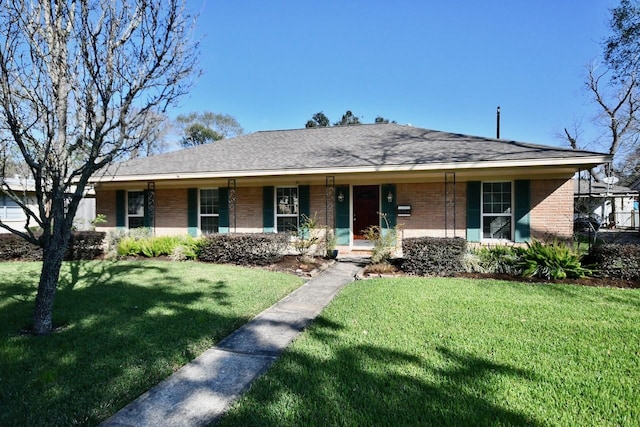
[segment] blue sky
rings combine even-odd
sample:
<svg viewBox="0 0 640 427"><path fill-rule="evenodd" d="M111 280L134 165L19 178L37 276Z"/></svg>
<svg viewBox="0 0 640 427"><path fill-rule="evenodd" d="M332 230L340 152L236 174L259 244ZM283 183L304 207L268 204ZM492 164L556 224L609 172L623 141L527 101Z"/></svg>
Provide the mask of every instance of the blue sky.
<svg viewBox="0 0 640 427"><path fill-rule="evenodd" d="M591 127L591 119L598 112L584 89L585 66L602 54L601 42L608 33L609 9L617 3L612 0L545 0L526 2L518 0L400 1L237 1L189 0L190 9L199 14L196 31L201 40L201 76L193 90L170 115L198 111L210 111L232 114L248 132L263 130L301 128L314 113L322 111L334 122L348 109L366 123L371 123L379 115L402 124L480 136L496 136L496 106L501 106L501 138L553 145L564 144L555 134L576 121L582 122L585 140L598 137Z"/></svg>

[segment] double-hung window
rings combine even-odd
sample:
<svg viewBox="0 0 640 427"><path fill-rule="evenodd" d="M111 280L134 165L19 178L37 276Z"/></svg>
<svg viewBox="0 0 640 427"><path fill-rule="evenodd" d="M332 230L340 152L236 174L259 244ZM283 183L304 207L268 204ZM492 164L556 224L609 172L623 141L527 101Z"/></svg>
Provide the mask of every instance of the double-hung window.
<svg viewBox="0 0 640 427"><path fill-rule="evenodd" d="M482 185L482 227L484 239L499 239L512 240L512 218L513 214L512 201L512 182L484 182Z"/></svg>
<svg viewBox="0 0 640 427"><path fill-rule="evenodd" d="M131 229L144 227L144 206L145 202L144 191L128 191L127 196L127 214L128 228Z"/></svg>
<svg viewBox="0 0 640 427"><path fill-rule="evenodd" d="M298 227L299 199L298 196L298 187L278 187L276 190L276 220L277 232L295 232Z"/></svg>
<svg viewBox="0 0 640 427"><path fill-rule="evenodd" d="M202 234L209 234L218 233L219 229L219 216L220 210L219 197L219 193L218 189L200 189L199 194L199 210L200 229Z"/></svg>
<svg viewBox="0 0 640 427"><path fill-rule="evenodd" d="M0 220L4 220L8 221L15 220L24 220L26 217L21 207L13 200L9 196L2 194L0 197Z"/></svg>

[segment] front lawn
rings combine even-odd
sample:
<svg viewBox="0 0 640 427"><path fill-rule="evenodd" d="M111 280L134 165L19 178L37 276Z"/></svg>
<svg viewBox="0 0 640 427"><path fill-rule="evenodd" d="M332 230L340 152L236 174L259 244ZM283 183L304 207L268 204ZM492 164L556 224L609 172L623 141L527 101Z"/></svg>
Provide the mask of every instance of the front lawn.
<svg viewBox="0 0 640 427"><path fill-rule="evenodd" d="M326 426L331 425L588 425L637 426L640 419L640 291L567 285L545 285L485 280L400 278L360 281L346 287L314 323L228 413L222 421L223 426L270 425Z"/></svg>
<svg viewBox="0 0 640 427"><path fill-rule="evenodd" d="M302 280L292 275L245 268L198 263L93 261L64 263L54 311L55 333L47 337L35 337L24 333L30 326L40 263L0 263L0 425L94 425L108 417L250 319L302 284Z"/></svg>

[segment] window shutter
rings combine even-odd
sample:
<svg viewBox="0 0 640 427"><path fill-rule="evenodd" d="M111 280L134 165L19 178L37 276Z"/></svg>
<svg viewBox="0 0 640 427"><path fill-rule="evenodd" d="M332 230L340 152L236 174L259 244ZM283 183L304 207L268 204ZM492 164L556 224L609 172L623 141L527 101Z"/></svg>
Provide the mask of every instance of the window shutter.
<svg viewBox="0 0 640 427"><path fill-rule="evenodd" d="M229 208L229 190L228 186L223 188L219 188L218 192L219 202L219 233L230 233Z"/></svg>
<svg viewBox="0 0 640 427"><path fill-rule="evenodd" d="M188 234L191 236L196 237L198 233L198 188L190 188L186 191L188 192L187 209L187 220Z"/></svg>
<svg viewBox="0 0 640 427"><path fill-rule="evenodd" d="M479 242L481 239L481 201L481 181L471 181L467 183L467 241L474 242Z"/></svg>
<svg viewBox="0 0 640 427"><path fill-rule="evenodd" d="M350 209L349 186L336 186L336 198L335 202L336 212L335 216L336 220L336 237L338 245L350 245L350 227L351 223L350 218ZM344 198L342 202L338 201L338 195L342 195Z"/></svg>
<svg viewBox="0 0 640 427"><path fill-rule="evenodd" d="M514 184L515 200L515 204L514 211L515 215L514 219L515 225L515 231L514 242L526 242L530 240L530 180L516 180Z"/></svg>
<svg viewBox="0 0 640 427"><path fill-rule="evenodd" d="M387 184L381 186L381 212L386 217L386 222L384 218L381 219L381 225L382 229L387 228L387 222L388 224L388 228L394 228L396 225L396 206L397 202L396 191L396 186L393 184ZM392 201L390 202L387 200L390 193L392 196Z"/></svg>
<svg viewBox="0 0 640 427"><path fill-rule="evenodd" d="M275 214L274 207L274 186L264 186L263 189L263 231L266 233L271 233L275 232L274 223L274 218Z"/></svg>
<svg viewBox="0 0 640 427"><path fill-rule="evenodd" d="M301 185L298 187L299 205L299 219L301 224L304 220L303 215L309 218L311 217L310 206L310 185Z"/></svg>
<svg viewBox="0 0 640 427"><path fill-rule="evenodd" d="M115 213L116 227L119 228L126 228L126 190L116 190L116 215Z"/></svg>

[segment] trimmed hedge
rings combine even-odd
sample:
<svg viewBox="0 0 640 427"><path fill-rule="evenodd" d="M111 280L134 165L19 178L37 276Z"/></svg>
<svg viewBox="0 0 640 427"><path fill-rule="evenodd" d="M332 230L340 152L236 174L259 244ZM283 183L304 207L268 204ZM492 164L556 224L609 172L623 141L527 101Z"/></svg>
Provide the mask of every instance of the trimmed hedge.
<svg viewBox="0 0 640 427"><path fill-rule="evenodd" d="M65 255L65 260L90 260L99 257L103 252L103 243L105 236L105 232L87 231L82 232L73 232L70 239L69 246ZM0 261L42 261L42 249L39 247L13 234L0 234Z"/></svg>
<svg viewBox="0 0 640 427"><path fill-rule="evenodd" d="M22 238L13 234L0 234L0 261L38 261L42 260L42 249L38 246L34 245Z"/></svg>
<svg viewBox="0 0 640 427"><path fill-rule="evenodd" d="M80 232L73 232L70 239L69 246L65 255L65 260L92 260L101 256L104 252L104 241L106 234L105 232L89 231L82 231Z"/></svg>
<svg viewBox="0 0 640 427"><path fill-rule="evenodd" d="M402 264L402 268L406 273L423 276L427 275L448 276L461 272L465 270L463 262L464 257L467 251L467 243L465 239L459 238L443 238L422 237L418 238L408 238L403 240L402 244L404 260Z"/></svg>
<svg viewBox="0 0 640 427"><path fill-rule="evenodd" d="M285 233L263 233L259 234L217 234L206 236L201 246L198 256L198 260L206 262L223 263L230 263L242 265L267 265L275 262L283 258L289 244L290 236Z"/></svg>
<svg viewBox="0 0 640 427"><path fill-rule="evenodd" d="M590 255L585 260L585 261L594 263L594 275L605 278L611 278L629 280L640 280L640 244L601 244L593 247Z"/></svg>

